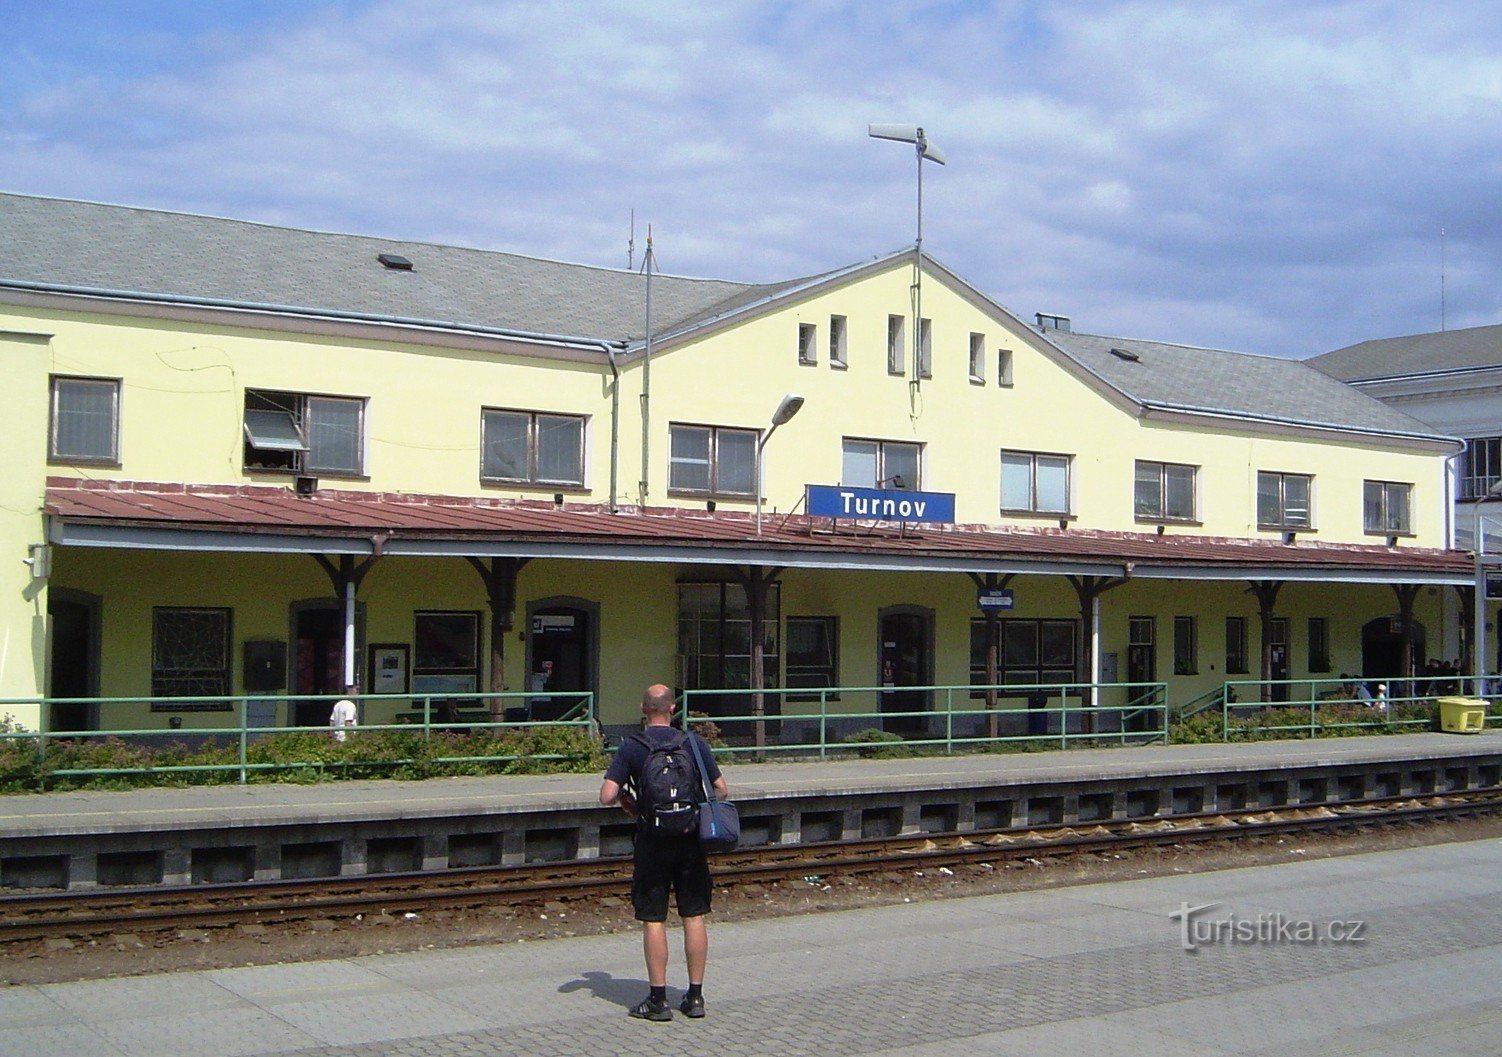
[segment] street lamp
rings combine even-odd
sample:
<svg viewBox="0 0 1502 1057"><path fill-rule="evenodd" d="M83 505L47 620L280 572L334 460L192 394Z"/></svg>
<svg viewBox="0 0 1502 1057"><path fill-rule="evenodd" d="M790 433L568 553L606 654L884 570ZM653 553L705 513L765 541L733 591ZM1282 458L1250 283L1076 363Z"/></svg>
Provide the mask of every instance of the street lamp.
<svg viewBox="0 0 1502 1057"><path fill-rule="evenodd" d="M868 135L874 138L914 144L917 164L917 235L915 245L914 317L913 332L913 385L920 385L921 321L921 294L923 221L923 162L927 160L942 165L947 164L943 154L929 142L924 129L920 126L901 124L869 124Z"/></svg>
<svg viewBox="0 0 1502 1057"><path fill-rule="evenodd" d="M770 427L759 437L756 450L756 533L759 537L762 532L763 453L764 448L776 429L790 421L802 407L805 401L803 396L795 394L787 394L781 401L772 415Z"/></svg>
<svg viewBox="0 0 1502 1057"><path fill-rule="evenodd" d="M1485 518L1480 511L1483 503L1502 494L1502 479L1494 482L1472 501L1474 517L1473 543L1474 565L1472 651L1472 670L1475 681L1472 692L1476 697L1484 694L1486 623L1486 599Z"/></svg>

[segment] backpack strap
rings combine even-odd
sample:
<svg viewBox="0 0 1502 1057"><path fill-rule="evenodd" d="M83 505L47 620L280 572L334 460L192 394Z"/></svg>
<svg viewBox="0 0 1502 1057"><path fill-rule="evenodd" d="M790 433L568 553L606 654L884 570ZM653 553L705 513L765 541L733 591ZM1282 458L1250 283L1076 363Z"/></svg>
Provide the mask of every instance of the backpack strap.
<svg viewBox="0 0 1502 1057"><path fill-rule="evenodd" d="M696 766L700 777L704 795L703 803L710 803L713 799L712 789L707 776L707 767L704 761L699 745L699 738L686 734L686 738L694 755Z"/></svg>

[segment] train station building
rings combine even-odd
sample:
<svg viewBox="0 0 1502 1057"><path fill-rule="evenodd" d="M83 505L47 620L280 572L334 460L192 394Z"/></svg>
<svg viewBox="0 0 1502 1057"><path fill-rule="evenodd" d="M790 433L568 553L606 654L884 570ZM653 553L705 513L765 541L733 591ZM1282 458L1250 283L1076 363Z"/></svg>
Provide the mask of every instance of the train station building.
<svg viewBox="0 0 1502 1057"><path fill-rule="evenodd" d="M1212 694L1229 679L1391 678L1470 638L1461 597L1473 581L1468 556L1450 548L1453 438L1298 361L1079 333L1064 316L1014 314L934 259L909 249L811 276L761 286L570 264L503 253L54 199L0 194L0 367L7 400L0 530L0 695L21 725L43 723L39 698L77 700L47 713L54 729L216 726L214 697L255 696L262 726L325 724L329 706L298 698L339 692L352 675L363 692L415 696L527 690L544 716L551 695L591 692L607 726L631 723L642 686L664 680L682 689L746 689L758 660L768 688L859 688L825 707L910 712L938 706L932 686L1164 682L1175 701ZM411 705L390 698L366 703L365 722L389 722Z"/></svg>

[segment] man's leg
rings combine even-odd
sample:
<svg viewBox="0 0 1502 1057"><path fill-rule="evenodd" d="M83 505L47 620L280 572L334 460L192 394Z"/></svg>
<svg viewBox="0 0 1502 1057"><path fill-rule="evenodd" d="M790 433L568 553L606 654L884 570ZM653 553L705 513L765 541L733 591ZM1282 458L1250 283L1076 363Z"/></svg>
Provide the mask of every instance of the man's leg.
<svg viewBox="0 0 1502 1057"><path fill-rule="evenodd" d="M708 951L707 924L704 915L682 918L684 937L684 948L688 974L688 980L691 985L703 984ZM663 958L664 971L666 962L666 940L664 935Z"/></svg>
<svg viewBox="0 0 1502 1057"><path fill-rule="evenodd" d="M645 921L643 925L643 942L649 985L655 988L665 986L668 960L668 946L665 921ZM703 969L703 948L701 947L699 970L701 980Z"/></svg>

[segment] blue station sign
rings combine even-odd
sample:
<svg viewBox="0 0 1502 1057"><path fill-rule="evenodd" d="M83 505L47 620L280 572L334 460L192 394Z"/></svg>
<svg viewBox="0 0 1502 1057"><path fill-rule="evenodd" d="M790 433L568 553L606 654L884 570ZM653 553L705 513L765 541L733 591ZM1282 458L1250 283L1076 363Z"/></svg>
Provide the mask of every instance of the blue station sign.
<svg viewBox="0 0 1502 1057"><path fill-rule="evenodd" d="M982 611L1001 610L1010 610L1014 608L1014 595L1012 589L983 589L978 593L977 602L978 606Z"/></svg>
<svg viewBox="0 0 1502 1057"><path fill-rule="evenodd" d="M955 494L819 485L808 484L806 488L806 506L810 516L847 519L938 523L953 523L955 519Z"/></svg>

